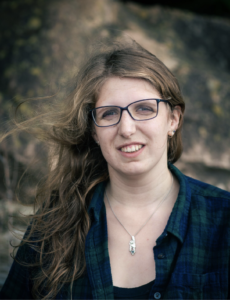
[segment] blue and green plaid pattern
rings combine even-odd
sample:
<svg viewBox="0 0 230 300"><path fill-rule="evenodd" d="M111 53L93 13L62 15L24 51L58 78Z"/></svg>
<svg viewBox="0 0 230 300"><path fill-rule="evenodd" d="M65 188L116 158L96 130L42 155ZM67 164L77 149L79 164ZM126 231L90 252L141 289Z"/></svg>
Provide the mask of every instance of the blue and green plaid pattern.
<svg viewBox="0 0 230 300"><path fill-rule="evenodd" d="M188 177L184 175L174 166L169 164L170 169L179 182L180 186L179 195L165 229L158 239L153 250L156 266L156 278L151 290L149 299L230 299L230 193ZM89 208L89 213L92 221L92 225L86 239L85 252L87 268L84 276L74 282L73 289L73 299L114 299L112 278L108 250L108 239L105 207L103 201L105 183L98 184ZM14 262L4 285L0 293L0 299L31 299L31 269L22 266ZM24 246L19 249L16 257L29 260L33 257L32 250ZM55 299L70 299L69 285L65 285Z"/></svg>

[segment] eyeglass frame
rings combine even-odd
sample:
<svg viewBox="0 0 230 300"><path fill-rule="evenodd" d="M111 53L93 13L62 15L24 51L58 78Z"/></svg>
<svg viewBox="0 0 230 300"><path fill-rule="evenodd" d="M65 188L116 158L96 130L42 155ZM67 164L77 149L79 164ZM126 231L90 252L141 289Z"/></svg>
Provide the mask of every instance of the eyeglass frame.
<svg viewBox="0 0 230 300"><path fill-rule="evenodd" d="M119 124L120 121L122 116L123 111L127 111L132 119L136 121L144 121L153 119L157 117L159 110L159 103L162 102L169 104L172 110L173 105L169 102L169 98L168 100L162 99L152 98L148 98L150 99L143 99L135 101L131 103L125 107L123 107L115 105L102 106L94 108L90 110L89 109L89 113L91 113L92 117L94 122L97 127L110 127ZM131 105L137 102L147 101L145 100L147 100L156 100L157 102L157 111L156 116L153 117L148 119L138 120L134 118L128 108ZM100 108L104 108L105 107L113 107L120 108L120 117L117 123L111 125L101 126L97 124L93 114L93 111L95 111Z"/></svg>

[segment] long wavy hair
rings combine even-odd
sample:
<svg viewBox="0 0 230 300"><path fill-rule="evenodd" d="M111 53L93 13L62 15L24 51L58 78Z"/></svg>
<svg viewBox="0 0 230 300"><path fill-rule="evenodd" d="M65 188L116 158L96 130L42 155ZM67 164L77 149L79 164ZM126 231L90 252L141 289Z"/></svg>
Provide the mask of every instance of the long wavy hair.
<svg viewBox="0 0 230 300"><path fill-rule="evenodd" d="M34 267L32 294L34 298L54 298L60 290L64 284L69 284L70 290L74 281L83 275L86 270L85 255L85 239L90 227L90 220L87 210L94 191L95 186L109 178L107 164L99 147L95 142L92 136L93 125L89 110L94 108L101 88L107 79L115 76L123 78L138 78L150 82L163 99L170 99L172 110L178 105L182 108L179 126L174 136L168 140L168 160L174 163L180 156L182 151L181 132L182 119L185 106L178 83L175 77L161 61L134 41L122 43L117 43L98 53L93 55L83 66L76 77L73 90L63 102L63 108L23 122L18 124L20 129L30 130L37 128L38 135L51 144L50 150L49 171L36 193L35 204L38 209L34 215L25 235L19 246L30 247L36 254L32 262L20 262Z"/></svg>

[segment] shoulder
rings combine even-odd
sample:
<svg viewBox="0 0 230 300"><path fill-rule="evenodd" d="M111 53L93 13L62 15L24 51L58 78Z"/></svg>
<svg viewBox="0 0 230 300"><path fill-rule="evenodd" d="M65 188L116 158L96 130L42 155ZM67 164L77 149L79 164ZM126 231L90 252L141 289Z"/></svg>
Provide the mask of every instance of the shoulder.
<svg viewBox="0 0 230 300"><path fill-rule="evenodd" d="M210 199L218 198L225 199L225 200L230 202L230 193L217 187L206 183L195 179L184 175L190 187L192 196L196 196L194 195L200 196L206 198L212 198Z"/></svg>
<svg viewBox="0 0 230 300"><path fill-rule="evenodd" d="M230 193L217 187L186 176L185 177L190 189L191 195L190 217L194 222L198 221L204 225L204 227L219 227L224 232L230 228Z"/></svg>
<svg viewBox="0 0 230 300"><path fill-rule="evenodd" d="M190 213L191 221L197 222L195 220L199 221L199 223L206 224L213 223L224 224L228 223L228 228L230 225L230 193L217 187L187 176L185 175L178 169L175 166L169 165L170 169L176 177L180 185L180 189L179 193L178 198L181 199L182 207L186 207L186 208Z"/></svg>
<svg viewBox="0 0 230 300"><path fill-rule="evenodd" d="M169 163L169 168L177 179L180 185L180 187L182 191L182 193L186 195L186 197L193 197L191 198L197 197L202 198L208 200L208 199L212 200L217 199L215 200L221 199L225 202L230 204L230 192L226 191L214 186L209 184L190 177L185 175L175 166Z"/></svg>

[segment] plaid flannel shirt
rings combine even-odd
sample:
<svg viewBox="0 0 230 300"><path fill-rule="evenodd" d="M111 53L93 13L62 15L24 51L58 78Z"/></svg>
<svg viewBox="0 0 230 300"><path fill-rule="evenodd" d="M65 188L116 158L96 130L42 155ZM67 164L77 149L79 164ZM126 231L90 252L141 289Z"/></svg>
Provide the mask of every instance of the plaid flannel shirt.
<svg viewBox="0 0 230 300"><path fill-rule="evenodd" d="M175 166L169 164L170 170L179 181L180 187L178 197L164 231L157 240L153 251L156 267L156 277L148 299L228 299L230 295L230 193L183 175ZM72 299L114 299L112 277L108 249L108 239L105 207L103 201L105 182L97 186L88 211L91 218L92 224L86 239L85 252L87 269L84 275L79 279L74 281ZM0 293L0 299L31 299L31 289L32 285L31 274L31 268L24 267L14 262L4 285ZM18 249L17 258L28 259L33 256L32 250L26 245ZM66 284L58 294L55 299L70 299L70 287Z"/></svg>

